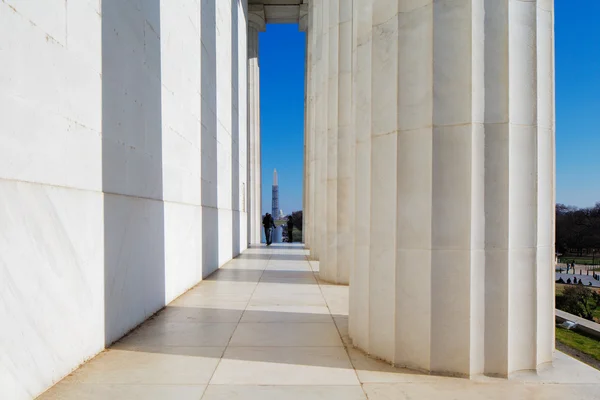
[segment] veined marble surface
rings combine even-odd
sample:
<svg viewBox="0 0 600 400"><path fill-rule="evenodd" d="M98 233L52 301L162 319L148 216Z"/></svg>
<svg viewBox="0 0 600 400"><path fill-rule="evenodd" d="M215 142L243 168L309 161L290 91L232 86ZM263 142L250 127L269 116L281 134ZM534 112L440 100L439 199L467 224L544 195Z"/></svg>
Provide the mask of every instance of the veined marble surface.
<svg viewBox="0 0 600 400"><path fill-rule="evenodd" d="M104 235L101 193L70 189L27 183L0 180L0 320L2 324L0 331L0 397L8 399L27 399L33 397L87 359L102 350L104 345Z"/></svg>
<svg viewBox="0 0 600 400"><path fill-rule="evenodd" d="M0 107L3 111L0 125L0 381L0 399L32 399L141 322L247 248L247 213L245 201L247 158L246 26L247 4L239 1L200 2L193 0L72 1L49 0L35 5L25 0L0 1L0 47L4 56L0 68Z"/></svg>

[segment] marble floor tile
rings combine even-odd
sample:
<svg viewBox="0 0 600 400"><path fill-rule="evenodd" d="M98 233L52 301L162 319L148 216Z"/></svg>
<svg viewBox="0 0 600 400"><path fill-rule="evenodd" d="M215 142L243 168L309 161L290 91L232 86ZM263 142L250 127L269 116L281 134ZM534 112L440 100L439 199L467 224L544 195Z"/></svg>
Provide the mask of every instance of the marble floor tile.
<svg viewBox="0 0 600 400"><path fill-rule="evenodd" d="M314 276L314 273L309 271L287 271L265 270L263 274L260 279L260 282L276 283L299 284L317 285L317 282Z"/></svg>
<svg viewBox="0 0 600 400"><path fill-rule="evenodd" d="M240 323L260 323L283 322L291 322L328 323L332 321L328 308L324 306L285 305L254 305L250 304L245 310Z"/></svg>
<svg viewBox="0 0 600 400"><path fill-rule="evenodd" d="M318 386L314 385L294 386L260 386L238 385L211 385L206 391L202 400L310 400L366 400L367 398L360 386Z"/></svg>
<svg viewBox="0 0 600 400"><path fill-rule="evenodd" d="M245 300L240 300L233 297L228 298L223 296L219 297L209 297L194 295L190 295L188 296L183 296L170 303L169 306L180 307L187 307L202 308L215 309L238 310L244 310L249 302Z"/></svg>
<svg viewBox="0 0 600 400"><path fill-rule="evenodd" d="M363 388L367 395L369 400L411 400L415 399L424 400L454 399L469 400L554 400L574 399L581 400L596 400L600 398L600 386L590 384L586 385L530 384L484 383L473 382L468 380L463 380L459 382L435 383L420 384L414 383L363 384Z"/></svg>
<svg viewBox="0 0 600 400"><path fill-rule="evenodd" d="M240 323L237 328L229 344L230 346L241 347L249 347L253 346L262 347L281 347L285 346L304 347L331 346L343 346L342 342L334 323L330 321L327 323L292 323L288 322L282 323L277 322L271 323Z"/></svg>
<svg viewBox="0 0 600 400"><path fill-rule="evenodd" d="M293 295L310 295L323 296L318 285L309 285L289 283L290 284L282 283L276 283L260 282L256 287L253 293L253 297L268 296L276 295L282 297Z"/></svg>
<svg viewBox="0 0 600 400"><path fill-rule="evenodd" d="M302 306L323 307L327 307L327 304L322 295L318 294L291 294L287 296L279 295L256 295L251 298L248 305L255 306Z"/></svg>
<svg viewBox="0 0 600 400"><path fill-rule="evenodd" d="M131 400L135 399L152 400L197 400L201 398L206 388L205 385L196 386L186 385L128 385L73 383L62 381L38 398L40 400Z"/></svg>
<svg viewBox="0 0 600 400"><path fill-rule="evenodd" d="M67 379L87 383L130 384L152 384L193 385L208 384L225 349L224 347L155 347L145 346L141 349L131 348L124 345L118 345L101 354L70 375Z"/></svg>
<svg viewBox="0 0 600 400"><path fill-rule="evenodd" d="M209 302L246 302L250 300L254 291L254 288L244 292L237 292L233 291L227 292L208 292L204 293L200 291L192 292L185 296L188 301ZM173 304L177 303L180 298L171 303Z"/></svg>
<svg viewBox="0 0 600 400"><path fill-rule="evenodd" d="M334 285L321 285L322 293L330 310L333 315L339 315L341 316L349 314L349 297L348 286Z"/></svg>
<svg viewBox="0 0 600 400"><path fill-rule="evenodd" d="M204 322L205 323L235 323L239 322L244 311L239 309L231 309L205 308L187 307L167 306L159 313L152 317L152 321L163 323Z"/></svg>
<svg viewBox="0 0 600 400"><path fill-rule="evenodd" d="M136 346L142 345L147 346L172 346L195 347L220 346L227 346L230 338L236 328L237 323L211 323L175 322L163 323L151 321L121 340L121 343Z"/></svg>
<svg viewBox="0 0 600 400"><path fill-rule="evenodd" d="M559 351L555 351L555 353L552 365L543 366L537 372L533 371L525 371L512 374L510 378L511 381L530 383L563 383L567 384L586 383L595 384L600 387L600 372L599 372L563 353Z"/></svg>
<svg viewBox="0 0 600 400"><path fill-rule="evenodd" d="M259 281L263 273L263 269L233 269L221 268L204 280L208 282L215 281L240 282L253 283Z"/></svg>
<svg viewBox="0 0 600 400"><path fill-rule="evenodd" d="M249 385L359 385L358 380L346 353L343 347L229 347L213 376L210 384Z"/></svg>
<svg viewBox="0 0 600 400"><path fill-rule="evenodd" d="M309 264L305 262L299 262L296 261L292 262L270 262L265 270L268 271L286 271L307 272L312 272Z"/></svg>
<svg viewBox="0 0 600 400"><path fill-rule="evenodd" d="M189 290L185 295L206 295L210 296L221 295L241 295L248 296L252 294L256 288L257 283L253 282L233 282L223 281L225 282L217 281L207 281Z"/></svg>

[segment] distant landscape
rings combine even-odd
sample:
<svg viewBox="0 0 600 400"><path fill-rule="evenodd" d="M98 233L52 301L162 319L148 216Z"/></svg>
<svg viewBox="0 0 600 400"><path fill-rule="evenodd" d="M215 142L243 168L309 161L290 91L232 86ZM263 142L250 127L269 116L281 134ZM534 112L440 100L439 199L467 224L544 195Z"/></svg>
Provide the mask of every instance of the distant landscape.
<svg viewBox="0 0 600 400"><path fill-rule="evenodd" d="M600 202L592 207L582 208L560 204L556 204L556 249L560 271L567 265L585 266L581 268L571 268L573 278L577 277L576 273L596 274L600 269L595 267L600 265ZM600 289L585 286L581 284L568 284L556 283L556 308L585 319L595 322L600 324ZM558 349L564 351L600 370L600 343L598 339L576 329L572 330L556 326L556 340Z"/></svg>
<svg viewBox="0 0 600 400"><path fill-rule="evenodd" d="M559 204L556 205L556 250L559 261L564 263L573 262L580 265L600 265L600 201L595 206L587 208L581 208Z"/></svg>

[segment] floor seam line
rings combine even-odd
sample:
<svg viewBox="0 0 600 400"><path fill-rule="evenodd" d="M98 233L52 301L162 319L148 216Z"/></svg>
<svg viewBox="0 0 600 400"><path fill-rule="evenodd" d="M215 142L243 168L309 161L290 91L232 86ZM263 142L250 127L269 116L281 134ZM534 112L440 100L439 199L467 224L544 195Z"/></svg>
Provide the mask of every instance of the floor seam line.
<svg viewBox="0 0 600 400"><path fill-rule="evenodd" d="M216 366L208 382L200 399L201 400L203 399L207 391L209 386L210 386L215 374L222 361L227 350L230 346L231 341L236 332L245 313L255 292L270 261L271 262L272 254L267 261L265 267L262 271L260 276L251 295L246 303L245 307L238 320L236 326L231 335Z"/></svg>
<svg viewBox="0 0 600 400"><path fill-rule="evenodd" d="M365 390L363 386L363 382L361 381L351 357L348 350L348 345L345 343L340 331L337 323L330 308L326 298L323 292L321 283L320 279L317 279L317 283L319 287L322 296L325 301L327 308L329 311L330 315L343 346L345 354L347 355L350 364L355 375L359 385L366 399L368 400L368 395ZM314 269L312 274L315 275ZM312 264L311 267L312 270Z"/></svg>

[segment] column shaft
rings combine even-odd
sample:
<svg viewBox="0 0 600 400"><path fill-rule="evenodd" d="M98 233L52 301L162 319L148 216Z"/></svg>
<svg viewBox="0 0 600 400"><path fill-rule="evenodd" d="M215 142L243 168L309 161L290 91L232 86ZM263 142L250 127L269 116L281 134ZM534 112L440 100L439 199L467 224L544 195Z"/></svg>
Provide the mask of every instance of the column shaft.
<svg viewBox="0 0 600 400"><path fill-rule="evenodd" d="M314 34L312 31L312 20L313 14L308 3L301 6L301 14L299 26L300 30L305 32L305 81L304 110L305 114L304 123L304 164L303 187L303 227L302 229L305 248L310 248L311 244L311 236L310 232L311 226L312 207L311 196L312 189L311 184L311 175L313 174L310 161L312 157L311 151L312 129L313 112L312 79L313 72L312 67L312 54L313 50L311 41Z"/></svg>
<svg viewBox="0 0 600 400"><path fill-rule="evenodd" d="M371 354L399 365L447 374L468 376L481 373L505 376L517 370L530 369L551 360L553 343L553 308L554 136L554 94L553 5L551 0L430 0L425 2L374 0L356 0L354 99L356 139L356 269L352 274L350 334L356 344ZM358 116L366 98L371 100L370 115ZM365 228L360 218L368 219L368 245L361 248ZM365 145L365 119L370 118L369 145ZM370 91L363 90L365 77L370 76ZM372 31L365 30L365 18L370 18ZM368 165L368 179L360 167Z"/></svg>
<svg viewBox="0 0 600 400"><path fill-rule="evenodd" d="M264 9L254 6L249 12L248 35L248 147L249 172L248 195L249 240L250 244L257 244L261 242L261 162L260 139L260 77L259 54L259 32L265 30Z"/></svg>
<svg viewBox="0 0 600 400"><path fill-rule="evenodd" d="M316 1L309 2L309 33L308 37L309 41L308 48L310 52L309 79L309 119L308 123L309 147L309 204L308 223L309 221L308 231L311 253L311 258L316 258L312 248L318 247L316 232L317 226L317 185L318 179L316 147L317 135L316 136L317 123L317 111L316 107L317 95L317 83L319 78L317 67L317 41L319 40L317 23L319 12Z"/></svg>
<svg viewBox="0 0 600 400"><path fill-rule="evenodd" d="M326 234L325 239L326 257L322 258L320 264L320 275L324 280L335 281L337 261L337 163L338 137L339 63L339 14L340 0L327 0L327 5L329 9L327 23L328 37L328 67L326 80L328 87L328 100L326 104L327 115L326 122L326 190L327 197L326 208Z"/></svg>
<svg viewBox="0 0 600 400"><path fill-rule="evenodd" d="M248 115L249 121L248 126L249 132L248 136L249 144L249 231L249 238L250 244L255 244L260 242L259 230L257 232L256 219L255 215L257 201L256 196L256 183L257 179L256 170L256 165L258 162L256 155L257 138L259 134L257 131L260 122L256 120L258 104L256 102L259 69L258 62L258 30L254 27L250 26L248 29L248 53L249 57L248 64Z"/></svg>
<svg viewBox="0 0 600 400"><path fill-rule="evenodd" d="M352 114L352 0L330 0L329 5L329 52L327 122L327 257L320 265L320 275L323 279L340 284L348 284L353 263L354 235L353 223L354 195L354 153L355 149Z"/></svg>
<svg viewBox="0 0 600 400"><path fill-rule="evenodd" d="M371 139L371 109L372 105L371 84L372 28L372 0L354 0L353 14L352 77L352 109L354 129L355 151L355 183L354 194L349 194L355 198L355 205L353 214L354 226L354 250L349 253L354 256L354 267L350 271L350 297L349 328L353 335L354 345L364 348L369 348L369 326L366 322L369 318L369 261L370 239Z"/></svg>
<svg viewBox="0 0 600 400"><path fill-rule="evenodd" d="M316 35L316 81L315 94L316 98L315 121L315 162L316 166L315 195L315 245L311 247L311 257L319 260L321 265L326 262L328 249L327 242L327 171L328 167L327 158L327 111L328 101L329 27L329 2L322 0L315 0L317 22Z"/></svg>

